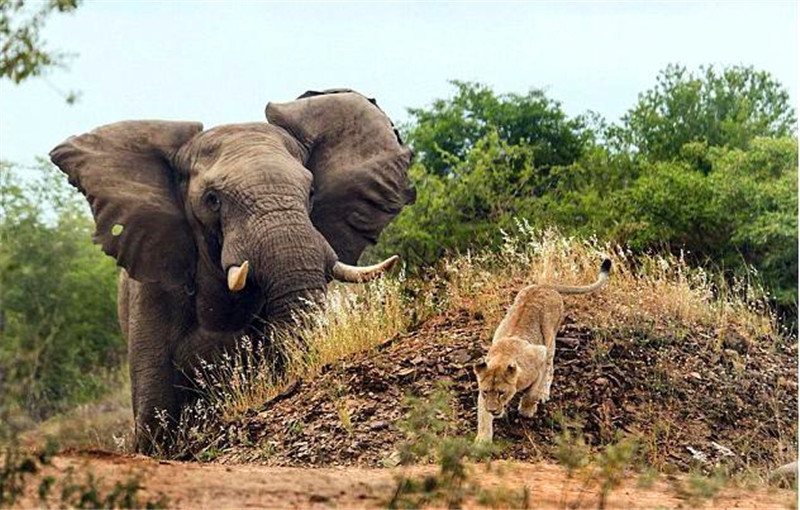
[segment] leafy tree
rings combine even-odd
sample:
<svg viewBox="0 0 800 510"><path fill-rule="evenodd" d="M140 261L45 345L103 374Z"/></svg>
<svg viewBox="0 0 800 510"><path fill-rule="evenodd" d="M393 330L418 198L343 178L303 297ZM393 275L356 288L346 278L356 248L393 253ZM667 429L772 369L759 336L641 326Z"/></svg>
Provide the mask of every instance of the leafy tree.
<svg viewBox="0 0 800 510"><path fill-rule="evenodd" d="M17 84L31 77L39 76L50 68L64 65L67 55L61 52L48 49L41 35L41 30L47 18L54 12L69 13L77 9L80 0L49 0L41 2L27 2L23 0L0 0L0 79L8 79ZM56 91L64 97L68 104L73 104L79 99L79 93L74 91L65 92Z"/></svg>
<svg viewBox="0 0 800 510"><path fill-rule="evenodd" d="M491 132L496 132L500 140L511 145L523 143L531 147L536 167L545 173L552 165L569 165L581 156L587 134L583 119L569 119L562 110L559 103L546 97L542 90L532 90L525 94L495 94L488 86L472 82L452 81L457 93L452 98L436 100L430 108L409 108L413 121L413 126L407 130L409 142L428 173L443 176L453 173L455 164L465 159L469 151L476 146L481 139Z"/></svg>
<svg viewBox="0 0 800 510"><path fill-rule="evenodd" d="M417 189L417 201L388 226L372 253L375 258L399 252L413 269L431 264L448 251L464 251L489 244L499 246L500 229L513 229L515 218L524 218L534 227L556 226L568 234L597 235L610 241L626 243L636 251L659 249L686 252L694 261L733 274L756 268L777 302L790 316L797 303L797 139L794 135L795 115L781 86L766 74L747 68L725 69L721 74L708 67L700 78L672 65L660 74L659 85L642 96L620 126L607 126L600 120L584 117L580 123L559 115L561 126L580 126L568 140L581 142L565 164L554 164L543 171L540 139L508 136L510 122L501 130L484 118L522 119L529 108L512 95L497 97L486 87L456 82L460 90L454 99L437 101L429 110L412 110L420 123L406 127L419 156L410 174ZM624 136L637 141L638 150L628 150ZM487 115L495 107L504 113Z"/></svg>
<svg viewBox="0 0 800 510"><path fill-rule="evenodd" d="M777 139L759 138L752 140L749 150L709 148L709 159L712 165L712 171L709 177L716 194L715 203L717 214L731 225L731 236L728 243L720 243L729 250L721 258L728 267L740 265L742 260L756 268L780 305L796 310L797 304L798 258L798 139L786 137Z"/></svg>
<svg viewBox="0 0 800 510"><path fill-rule="evenodd" d="M638 102L622 119L623 129L616 132L622 139L652 161L663 161L680 158L683 145L692 142L702 142L709 146L725 146L744 149L754 137L782 137L794 134L797 128L796 119L787 90L767 72L755 70L751 67L735 66L717 70L713 66L701 67L698 73L688 72L684 66L671 65L659 74L657 85L639 96Z"/></svg>
<svg viewBox="0 0 800 510"><path fill-rule="evenodd" d="M628 243L633 249L640 250L661 246L669 248L673 251L688 250L692 258L728 271L742 271L745 264L756 268L779 305L794 308L797 300L798 252L797 139L785 138L754 138L747 149L709 147L698 143L690 151L709 164L707 174L701 166L680 162L662 162L646 165L640 178L631 186L614 192L603 207L612 210L618 222L605 236Z"/></svg>
<svg viewBox="0 0 800 510"><path fill-rule="evenodd" d="M501 139L498 133L493 130L477 142L462 161L455 162L451 172L459 177L431 174L423 164L416 163L410 170L410 176L417 189L417 200L413 207L406 208L382 233L380 245L373 251L384 255L393 249L414 267L431 264L448 251L464 251L471 247L496 244L501 238L501 229L511 230L514 226L514 218L522 215L538 217L537 201L531 192L546 180L533 164L535 149L526 144L510 145Z"/></svg>
<svg viewBox="0 0 800 510"><path fill-rule="evenodd" d="M12 165L4 163L0 167L0 332L0 366L11 372L3 375L8 382L24 388L24 405L33 417L42 417L64 406L92 398L103 392L106 379L104 371L118 366L125 351L116 321L115 294L117 271L113 260L90 242L94 226L85 204L49 163L43 163L41 179L24 183L15 175Z"/></svg>

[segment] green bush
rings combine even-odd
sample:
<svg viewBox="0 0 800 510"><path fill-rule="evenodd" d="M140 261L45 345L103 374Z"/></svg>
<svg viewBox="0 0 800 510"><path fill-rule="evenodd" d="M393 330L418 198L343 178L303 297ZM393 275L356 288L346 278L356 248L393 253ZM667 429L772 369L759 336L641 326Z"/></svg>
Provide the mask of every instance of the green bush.
<svg viewBox="0 0 800 510"><path fill-rule="evenodd" d="M699 141L710 146L723 146L745 149L755 137L786 137L796 133L796 119L787 90L766 72L743 66L733 66L718 70L712 66L701 67L697 73L687 71L683 66L669 65L658 76L656 86L640 95L637 103L622 119L624 129L619 132L621 139L652 161L678 159L685 144Z"/></svg>
<svg viewBox="0 0 800 510"><path fill-rule="evenodd" d="M702 68L699 76L670 65L660 76L656 87L645 93L616 127L597 120L591 129L584 118L570 119L540 92L528 96L496 95L487 87L456 82L458 89L453 98L436 101L429 110L410 110L418 123L407 127L409 141L420 155L410 174L418 195L417 204L404 210L385 231L370 257L401 253L413 271L426 267L449 251L463 252L488 245L499 247L503 230L512 230L515 218L524 218L535 228L554 226L564 233L601 238L626 245L638 252L664 248L729 275L752 275L752 267L787 315L792 316L797 304L797 145L795 116L784 89L767 74L743 66L724 69ZM521 137L520 118L535 123L530 102L534 99L558 128L552 131L534 125ZM542 148L563 142L569 147L564 158L543 157Z"/></svg>
<svg viewBox="0 0 800 510"><path fill-rule="evenodd" d="M548 98L542 90L532 89L526 94L496 94L487 86L478 83L453 80L451 84L456 88L456 94L448 100L437 100L428 108L409 108L413 123L405 130L410 144L414 147L418 160L425 165L428 173L441 176L450 175L453 163L464 160L472 148L489 133L495 132L499 139L511 145L527 144L539 170L546 170L553 166L570 164L580 158L583 151L585 139L593 134L586 128L586 118L569 119L558 102Z"/></svg>
<svg viewBox="0 0 800 510"><path fill-rule="evenodd" d="M113 260L90 242L94 227L85 202L48 163L43 163L38 178L23 180L10 164L0 166L0 372L7 385L21 389L20 402L31 417L40 418L69 405L94 398L105 390L106 371L119 365L125 353L116 318L115 298L117 270Z"/></svg>
<svg viewBox="0 0 800 510"><path fill-rule="evenodd" d="M490 131L468 152L467 157L453 168L453 175L443 176L427 173L424 165L418 163L411 168L411 178L417 188L417 201L412 207L406 208L382 235L382 246L399 252L415 267L431 264L447 251L458 250L495 244L501 240L501 229L511 230L514 226L513 221L524 210L536 210L538 201L527 192L545 180L533 164L533 149L527 145L510 145L501 139L496 131Z"/></svg>

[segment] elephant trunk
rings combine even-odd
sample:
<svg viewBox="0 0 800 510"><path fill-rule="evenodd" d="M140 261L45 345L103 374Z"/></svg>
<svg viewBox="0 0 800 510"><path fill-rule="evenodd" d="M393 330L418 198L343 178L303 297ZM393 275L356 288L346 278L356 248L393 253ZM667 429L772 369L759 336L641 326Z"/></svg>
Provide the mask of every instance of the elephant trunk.
<svg viewBox="0 0 800 510"><path fill-rule="evenodd" d="M304 301L319 304L323 298L326 285L325 273L328 255L324 238L314 228L307 216L297 214L296 218L282 218L282 223L268 222L269 215L250 231L256 233L249 243L252 248L242 255L240 263L228 269L229 285L237 286L244 272L248 281L257 284L264 295L267 318L282 315L281 319L286 319L292 310L305 306Z"/></svg>
<svg viewBox="0 0 800 510"><path fill-rule="evenodd" d="M247 239L230 239L223 254L223 265L227 273L227 285L230 292L237 293L246 289L253 291L256 284L263 295L264 303L263 316L271 321L284 322L291 320L292 312L322 304L328 279L334 279L345 282L360 283L375 279L395 265L399 258L395 256L375 265L363 267L349 265L339 261L333 249L322 235L313 225L304 211L290 212L280 211L280 222L275 213L253 214L247 229L242 230L251 234Z"/></svg>

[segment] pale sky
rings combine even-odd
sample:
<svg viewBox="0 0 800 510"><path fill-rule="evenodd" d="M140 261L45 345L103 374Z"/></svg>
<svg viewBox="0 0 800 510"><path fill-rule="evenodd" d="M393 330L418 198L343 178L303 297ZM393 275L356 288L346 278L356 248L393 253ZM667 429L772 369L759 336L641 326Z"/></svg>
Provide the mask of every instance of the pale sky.
<svg viewBox="0 0 800 510"><path fill-rule="evenodd" d="M456 3L332 3L86 1L74 14L52 16L43 33L51 47L76 53L67 70L50 71L46 81L34 78L18 86L0 81L0 158L27 165L70 135L82 133L103 124L130 119L164 119L202 121L206 128L219 124L262 120L267 101L288 101L307 90L348 86L374 98L396 122L408 119L405 108L423 106L452 92L448 79L473 80L492 85L497 92L524 92L531 88L543 88L572 115L593 109L613 122L635 103L638 94L655 85L657 73L669 63L681 63L693 69L702 64L746 64L770 72L787 87L796 105L798 96L798 6L797 2L641 3L614 2ZM80 102L70 107L51 87L82 92Z"/></svg>

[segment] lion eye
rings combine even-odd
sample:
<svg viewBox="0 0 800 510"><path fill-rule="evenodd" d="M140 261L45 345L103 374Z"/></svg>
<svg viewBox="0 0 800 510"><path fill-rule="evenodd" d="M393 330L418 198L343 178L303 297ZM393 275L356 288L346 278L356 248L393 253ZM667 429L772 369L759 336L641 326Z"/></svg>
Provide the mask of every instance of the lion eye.
<svg viewBox="0 0 800 510"><path fill-rule="evenodd" d="M219 197L216 192L210 191L205 194L204 201L205 205L211 210L215 212L219 211L221 204Z"/></svg>

